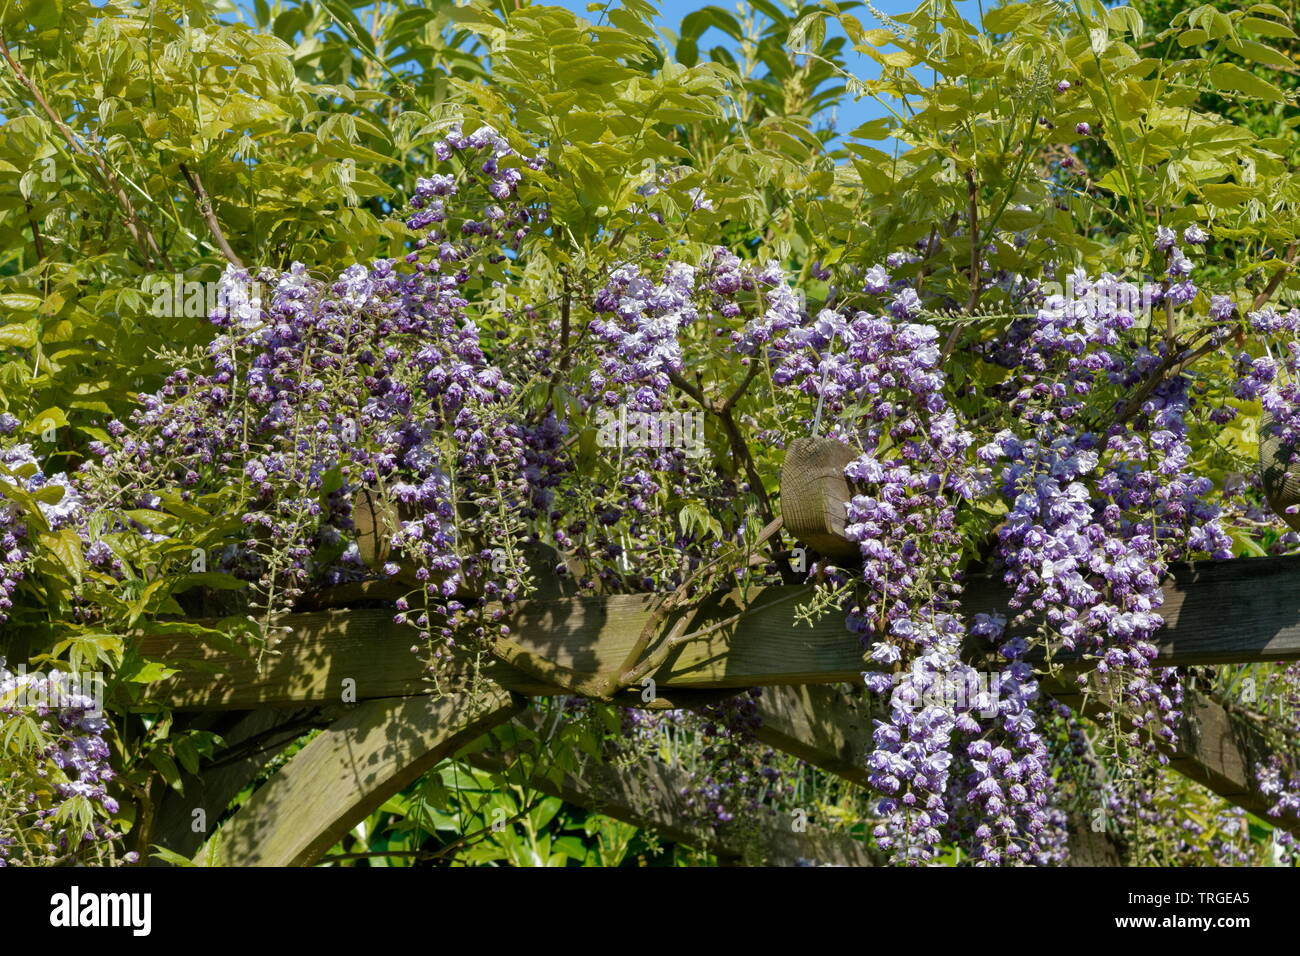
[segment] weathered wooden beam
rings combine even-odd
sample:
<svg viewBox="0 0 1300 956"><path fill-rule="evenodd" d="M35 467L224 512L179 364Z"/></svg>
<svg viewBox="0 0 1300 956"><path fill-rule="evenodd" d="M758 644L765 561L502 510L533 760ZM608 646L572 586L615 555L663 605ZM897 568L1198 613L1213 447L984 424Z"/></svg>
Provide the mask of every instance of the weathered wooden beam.
<svg viewBox="0 0 1300 956"><path fill-rule="evenodd" d="M491 728L510 719L524 708L526 700L498 686L488 685L475 694L365 701L313 739L228 819L194 859L201 865L244 866L305 866L314 863L360 821L432 767Z"/></svg>
<svg viewBox="0 0 1300 956"><path fill-rule="evenodd" d="M395 624L390 611L354 609L294 614L284 619L289 634L260 660L226 646L215 646L196 635L149 635L136 646L147 658L164 660L180 671L150 686L148 697L178 710L238 710L336 703L431 694L435 691L412 647L412 631L408 626ZM483 664L483 675L509 690L528 696L546 696L562 690L495 660Z"/></svg>
<svg viewBox="0 0 1300 956"><path fill-rule="evenodd" d="M758 700L758 709L762 724L757 733L758 739L767 745L856 784L865 786L867 782L866 758L872 747L872 724L860 688L856 694L846 687L812 685L764 688Z"/></svg>
<svg viewBox="0 0 1300 956"><path fill-rule="evenodd" d="M411 630L383 610L350 610L288 615L284 623L292 630L261 663L205 644L198 636L156 635L142 639L141 653L174 664L201 660L206 670L184 670L151 688L156 698L179 708L250 708L340 701L347 679L354 680L357 699L424 694L431 690L417 658L410 652ZM687 631L701 635L677 649L654 677L662 687L705 689L790 684L859 682L863 665L860 645L837 614L827 615L811 626L795 621L795 609L810 593L800 586L777 586L732 592L707 600L693 615ZM1164 591L1166 625L1154 637L1160 666L1300 659L1300 556L1213 562L1177 567ZM510 662L489 664L489 675L507 688L530 696L564 692L556 683L611 672L623 663L651 613L651 595L615 595L523 602L513 617L511 643L500 651ZM981 578L969 583L964 600L967 611L1006 610L1006 593L1001 585Z"/></svg>
<svg viewBox="0 0 1300 956"><path fill-rule="evenodd" d="M1158 652L1155 662L1158 666L1182 666L1300 660L1300 555L1198 562L1174 565L1162 590L1164 604L1158 609L1166 624L1152 638ZM963 607L967 613L997 611L1006 614L1007 592L987 578L976 578L963 596ZM1072 655L1060 651L1055 659L1068 662Z"/></svg>
<svg viewBox="0 0 1300 956"><path fill-rule="evenodd" d="M1297 659L1300 655L1300 556L1200 562L1175 566L1163 589L1165 626L1155 635L1159 664L1170 666L1208 665ZM828 556L858 558L857 545L846 537L846 504L853 491L843 471L856 452L834 438L824 437L795 441L788 452L782 471L781 500L783 514L797 516L793 526L788 519L785 526L796 538ZM1006 611L1009 592L998 581L976 577L969 582L962 602L966 613ZM1280 455L1275 434L1271 445L1260 450L1274 505L1300 499L1300 482L1275 464ZM1300 517L1283 515L1288 521L1300 527ZM1063 652L1055 655L1058 660L1069 661L1072 655Z"/></svg>

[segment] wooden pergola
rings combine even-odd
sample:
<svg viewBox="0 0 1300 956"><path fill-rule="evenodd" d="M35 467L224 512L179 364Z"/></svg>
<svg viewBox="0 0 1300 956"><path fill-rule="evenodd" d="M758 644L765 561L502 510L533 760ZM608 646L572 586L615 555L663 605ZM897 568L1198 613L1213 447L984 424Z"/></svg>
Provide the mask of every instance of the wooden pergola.
<svg viewBox="0 0 1300 956"><path fill-rule="evenodd" d="M185 794L169 791L153 808L151 842L202 863L222 865L312 865L369 814L444 759L457 754L483 770L502 770L511 755L468 747L506 721L536 722L532 698L580 693L622 673L644 650L644 633L653 630L655 700L645 703L638 688L616 699L630 706L698 708L731 692L762 686L760 741L858 785L866 785L871 726L859 693L864 665L861 645L836 614L810 625L795 620L795 609L811 594L809 586L773 586L718 593L659 622L655 595L572 596L551 581L538 598L522 603L511 619L510 638L497 640L470 693L434 693L421 661L411 652L411 630L394 622L391 610L340 607L286 616L287 634L261 662L190 635L146 636L140 652L182 669L150 688L150 695L225 738L224 758L184 779ZM1300 660L1300 556L1213 562L1177 567L1165 587L1164 626L1156 635L1160 666ZM799 833L785 817L746 822L745 829L697 825L682 805L683 771L657 762L644 763L629 775L593 760L563 777L538 774L530 782L538 791L655 831L667 839L714 851L720 859L872 865L880 862L864 843L811 822ZM1176 743L1166 749L1173 768L1235 804L1263 816L1272 802L1257 784L1256 770L1271 751L1256 723L1200 693L1188 691ZM826 463L782 476L786 531L824 553L843 550L843 472ZM214 825L231 801L285 747L313 725L325 729L275 771L218 829L193 826L196 808ZM988 579L969 582L962 604L967 612L1006 608L1007 589ZM1073 855L1083 862L1116 862L1108 837L1072 827ZM1045 691L1086 715L1096 715L1072 680L1043 681ZM1276 824L1300 834L1300 820L1290 816ZM968 658L977 666L988 652L973 647Z"/></svg>

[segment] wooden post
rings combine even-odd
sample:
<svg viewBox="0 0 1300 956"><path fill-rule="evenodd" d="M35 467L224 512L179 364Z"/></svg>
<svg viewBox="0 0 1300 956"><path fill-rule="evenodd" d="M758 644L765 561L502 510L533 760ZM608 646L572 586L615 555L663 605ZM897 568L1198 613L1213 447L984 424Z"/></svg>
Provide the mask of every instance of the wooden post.
<svg viewBox="0 0 1300 956"><path fill-rule="evenodd" d="M849 498L849 485L844 473L844 468L858 456L850 447L832 438L801 438L792 443L786 451L780 478L780 500L784 527L793 537L821 554L835 559L857 561L861 558L858 546L845 538L846 504Z"/></svg>

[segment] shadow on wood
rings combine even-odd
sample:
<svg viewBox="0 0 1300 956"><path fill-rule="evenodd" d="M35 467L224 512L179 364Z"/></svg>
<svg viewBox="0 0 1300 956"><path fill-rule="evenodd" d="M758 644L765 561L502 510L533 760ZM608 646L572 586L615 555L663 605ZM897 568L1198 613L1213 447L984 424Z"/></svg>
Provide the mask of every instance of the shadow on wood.
<svg viewBox="0 0 1300 956"><path fill-rule="evenodd" d="M499 687L490 686L485 693L452 697L378 700L363 702L308 743L240 808L199 852L196 864L231 866L306 866L315 862L361 820L444 758L523 709L526 701Z"/></svg>

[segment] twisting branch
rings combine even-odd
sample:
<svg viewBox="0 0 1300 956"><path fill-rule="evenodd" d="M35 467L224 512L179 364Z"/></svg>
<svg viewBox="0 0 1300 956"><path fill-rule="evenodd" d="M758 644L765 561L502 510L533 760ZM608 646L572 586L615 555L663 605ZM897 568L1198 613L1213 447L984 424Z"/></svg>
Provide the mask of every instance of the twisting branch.
<svg viewBox="0 0 1300 956"><path fill-rule="evenodd" d="M1256 297L1253 303L1253 309L1257 311L1263 307L1272 297L1294 265L1297 256L1298 246L1296 241L1292 241L1288 246L1282 260L1283 264L1273 275L1265 287Z"/></svg>
<svg viewBox="0 0 1300 956"><path fill-rule="evenodd" d="M245 268L243 263L230 245L215 214L213 205L197 173L192 172L185 163L180 163L179 168L186 179L197 200L200 212L218 247L228 261L240 269Z"/></svg>
<svg viewBox="0 0 1300 956"><path fill-rule="evenodd" d="M700 585L707 584L716 576L722 557L716 556L702 564L688 575L673 591L659 597L632 647L619 667L609 676L598 680L593 686L594 696L609 699L644 676L637 673L643 655L670 614L687 604L692 594ZM779 520L761 531L755 543L756 547L763 544L780 527ZM684 618L674 626L669 639L680 634L688 619Z"/></svg>
<svg viewBox="0 0 1300 956"><path fill-rule="evenodd" d="M45 249L43 236L38 223L34 215L32 203L28 200L25 203L28 220L33 236L33 243L38 263L45 261Z"/></svg>
<svg viewBox="0 0 1300 956"><path fill-rule="evenodd" d="M980 260L982 240L981 242L978 206L978 190L973 169L966 171L968 207L968 227L971 245L969 269L969 295L966 307L967 314L973 314L981 293Z"/></svg>
<svg viewBox="0 0 1300 956"><path fill-rule="evenodd" d="M570 285L570 279L567 267L562 267L563 298L561 305L561 338L558 370L562 371L568 366L570 357L569 352L572 295Z"/></svg>
<svg viewBox="0 0 1300 956"><path fill-rule="evenodd" d="M59 131L75 154L91 161L93 173L115 198L124 213L126 227L139 248L143 251L152 263L158 263L170 270L171 264L153 234L140 218L128 195L113 172L99 155L91 153L83 146L63 119L52 107L35 84L12 55L3 32L0 30L0 53L16 77Z"/></svg>
<svg viewBox="0 0 1300 956"><path fill-rule="evenodd" d="M748 446L731 413L732 399L717 404L708 398L701 388L691 383L676 371L669 375L672 383L695 401L702 409L716 417L724 428L733 454L743 467L752 491L759 500L759 506L765 522L769 524L776 519L775 511ZM743 387L734 397L738 400L743 391ZM752 368L750 378L758 373Z"/></svg>
<svg viewBox="0 0 1300 956"><path fill-rule="evenodd" d="M728 411L736 405L746 392L763 366L754 356L750 361L748 373L744 379L720 407L723 412Z"/></svg>
<svg viewBox="0 0 1300 956"><path fill-rule="evenodd" d="M919 297L924 282L932 265L933 256L937 250L938 227L932 223L926 245L924 260L918 272L914 287Z"/></svg>
<svg viewBox="0 0 1300 956"><path fill-rule="evenodd" d="M679 622L657 647L636 665L621 676L620 681L623 687L633 686L660 669L675 650L688 642L701 639L737 623L748 616L795 599L796 595L792 593L759 606L751 607L695 631L685 632L686 616ZM751 558L750 564L761 563L762 559L756 556Z"/></svg>

